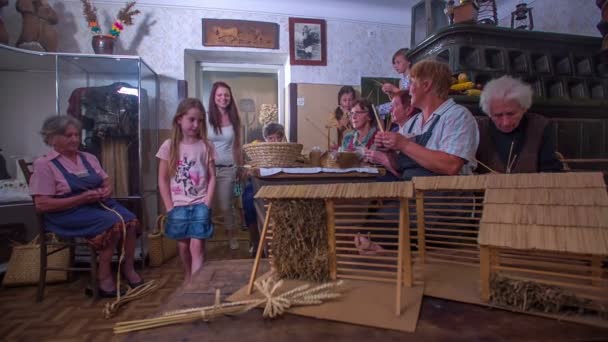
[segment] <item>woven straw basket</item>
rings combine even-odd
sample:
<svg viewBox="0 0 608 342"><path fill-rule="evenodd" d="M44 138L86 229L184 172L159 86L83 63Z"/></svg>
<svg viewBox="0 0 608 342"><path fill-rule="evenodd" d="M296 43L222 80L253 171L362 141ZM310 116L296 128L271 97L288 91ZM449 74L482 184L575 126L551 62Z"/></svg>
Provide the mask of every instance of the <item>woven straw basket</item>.
<svg viewBox="0 0 608 342"><path fill-rule="evenodd" d="M339 152L332 156L326 153L321 157L321 163L323 167L328 168L351 168L360 166L360 160L359 156L355 153L351 152Z"/></svg>
<svg viewBox="0 0 608 342"><path fill-rule="evenodd" d="M264 142L260 143L245 144L243 148L247 155L251 160L252 166L259 167L288 167L292 166L302 151L303 145L295 143L286 143L282 142L278 143L274 142Z"/></svg>
<svg viewBox="0 0 608 342"><path fill-rule="evenodd" d="M164 236L164 231L166 216L164 215L157 216L156 225L156 232L148 235L149 245L149 265L153 267L159 267L165 262L171 259L177 255L177 242Z"/></svg>
<svg viewBox="0 0 608 342"><path fill-rule="evenodd" d="M26 244L13 246L11 256L8 265L7 270L2 283L3 286L15 286L36 284L39 282L40 268L40 245L37 238ZM47 256L47 267L67 268L70 264L70 250L66 248ZM46 279L46 283L50 283L63 282L68 280L68 272L67 271L47 271ZM57 246L47 246L47 254L62 247ZM58 238L53 234L48 234L47 239L56 242Z"/></svg>

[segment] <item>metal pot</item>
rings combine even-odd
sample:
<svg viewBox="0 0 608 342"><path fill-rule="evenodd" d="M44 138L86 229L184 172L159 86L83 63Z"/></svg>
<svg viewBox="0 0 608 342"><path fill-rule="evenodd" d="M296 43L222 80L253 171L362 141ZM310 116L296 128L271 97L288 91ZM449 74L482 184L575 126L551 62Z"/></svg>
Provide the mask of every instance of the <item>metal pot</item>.
<svg viewBox="0 0 608 342"><path fill-rule="evenodd" d="M93 49L96 54L113 54L114 44L115 38L110 36L100 35L95 35L92 39L92 45Z"/></svg>

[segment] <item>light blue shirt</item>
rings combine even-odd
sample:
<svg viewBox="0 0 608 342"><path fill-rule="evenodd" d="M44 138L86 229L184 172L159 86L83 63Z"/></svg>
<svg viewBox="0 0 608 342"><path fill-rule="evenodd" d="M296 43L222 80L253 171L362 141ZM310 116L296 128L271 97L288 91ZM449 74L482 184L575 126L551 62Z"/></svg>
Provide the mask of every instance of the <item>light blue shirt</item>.
<svg viewBox="0 0 608 342"><path fill-rule="evenodd" d="M435 127L431 137L426 146L427 149L444 152L461 158L466 161L458 174L465 175L470 175L477 165L475 158L476 153L479 143L479 133L477 124L471 112L465 107L456 103L450 98L443 103L432 113L427 122L423 125L422 118L415 120L416 117L424 115L421 113L413 116L406 122L401 132L417 135L423 134L431 125L434 120L440 120Z"/></svg>

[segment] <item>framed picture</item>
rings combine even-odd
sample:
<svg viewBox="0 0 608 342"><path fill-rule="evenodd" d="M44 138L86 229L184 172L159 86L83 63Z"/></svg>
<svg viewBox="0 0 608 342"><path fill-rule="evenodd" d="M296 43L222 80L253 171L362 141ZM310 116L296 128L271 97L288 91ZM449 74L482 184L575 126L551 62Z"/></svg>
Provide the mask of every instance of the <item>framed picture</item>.
<svg viewBox="0 0 608 342"><path fill-rule="evenodd" d="M279 49L279 25L276 23L253 21L225 19L202 19L203 45L208 46L243 47L254 48Z"/></svg>
<svg viewBox="0 0 608 342"><path fill-rule="evenodd" d="M326 27L325 20L298 18L289 18L289 41L290 59L291 65L308 65L323 66L327 65L326 50L327 50Z"/></svg>

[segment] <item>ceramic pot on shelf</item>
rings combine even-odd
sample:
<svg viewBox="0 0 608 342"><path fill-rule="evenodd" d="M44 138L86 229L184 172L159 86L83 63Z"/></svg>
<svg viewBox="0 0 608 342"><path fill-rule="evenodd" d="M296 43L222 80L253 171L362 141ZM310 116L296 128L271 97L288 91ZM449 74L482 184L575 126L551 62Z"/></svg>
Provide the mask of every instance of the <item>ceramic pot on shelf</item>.
<svg viewBox="0 0 608 342"><path fill-rule="evenodd" d="M92 37L92 46L95 54L113 54L115 38L111 36L101 35L96 35Z"/></svg>

